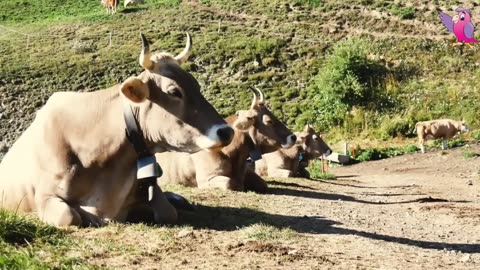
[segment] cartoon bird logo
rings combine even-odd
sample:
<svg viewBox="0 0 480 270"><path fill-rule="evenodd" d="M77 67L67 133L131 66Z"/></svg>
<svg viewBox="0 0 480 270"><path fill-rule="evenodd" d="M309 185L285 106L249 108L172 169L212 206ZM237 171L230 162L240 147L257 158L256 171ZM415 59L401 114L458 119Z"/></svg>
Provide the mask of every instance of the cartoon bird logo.
<svg viewBox="0 0 480 270"><path fill-rule="evenodd" d="M471 11L463 8L457 8L455 11L458 13L452 17L447 14L443 12L440 12L439 16L442 22L449 31L454 33L457 39L457 43L452 44L452 46L456 46L466 44L471 48L474 47L469 43L475 43L479 41L474 38L475 27L471 21Z"/></svg>

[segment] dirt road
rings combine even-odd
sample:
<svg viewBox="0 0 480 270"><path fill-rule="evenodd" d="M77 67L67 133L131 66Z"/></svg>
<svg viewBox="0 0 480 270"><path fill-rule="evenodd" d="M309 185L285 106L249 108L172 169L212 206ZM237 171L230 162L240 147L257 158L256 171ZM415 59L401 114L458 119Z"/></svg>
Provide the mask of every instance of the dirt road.
<svg viewBox="0 0 480 270"><path fill-rule="evenodd" d="M249 193L212 191L171 187L196 203L196 212L181 212L182 225L170 227L155 227L132 225L119 225L96 229L80 229L73 234L86 243L96 243L89 252L81 251L91 262L116 268L157 269L407 269L480 269L480 157L466 158L466 148L458 148L444 152L438 151L422 154L410 154L390 159L334 168L330 171L338 176L338 180L318 181L302 179L280 179L270 180L271 194L264 195ZM480 152L480 146L474 145L467 152Z"/></svg>

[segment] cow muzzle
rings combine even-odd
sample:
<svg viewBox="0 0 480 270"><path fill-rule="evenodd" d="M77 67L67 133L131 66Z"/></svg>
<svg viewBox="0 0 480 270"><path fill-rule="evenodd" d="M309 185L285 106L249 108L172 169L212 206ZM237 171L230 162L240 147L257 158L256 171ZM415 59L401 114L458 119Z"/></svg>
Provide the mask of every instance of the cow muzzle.
<svg viewBox="0 0 480 270"><path fill-rule="evenodd" d="M221 148L227 146L233 140L234 130L230 126L226 124L220 125L215 125L209 129L206 136L202 136L196 141L197 145L203 149L212 149Z"/></svg>
<svg viewBox="0 0 480 270"><path fill-rule="evenodd" d="M331 149L327 149L324 153L325 158L326 157L332 154L332 150Z"/></svg>
<svg viewBox="0 0 480 270"><path fill-rule="evenodd" d="M287 140L286 144L283 144L282 147L283 148L287 149L293 146L296 142L297 138L295 134L292 134L288 136L286 142Z"/></svg>

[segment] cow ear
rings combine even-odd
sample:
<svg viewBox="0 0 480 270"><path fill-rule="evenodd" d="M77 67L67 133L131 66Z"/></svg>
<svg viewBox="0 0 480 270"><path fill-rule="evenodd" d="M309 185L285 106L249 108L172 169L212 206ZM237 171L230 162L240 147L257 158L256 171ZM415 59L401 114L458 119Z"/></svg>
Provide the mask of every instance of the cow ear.
<svg viewBox="0 0 480 270"><path fill-rule="evenodd" d="M130 78L123 82L120 88L120 90L125 97L131 101L135 103L139 103L144 101L145 100L149 97L149 90L146 84L142 82L139 78L134 77L130 77Z"/></svg>

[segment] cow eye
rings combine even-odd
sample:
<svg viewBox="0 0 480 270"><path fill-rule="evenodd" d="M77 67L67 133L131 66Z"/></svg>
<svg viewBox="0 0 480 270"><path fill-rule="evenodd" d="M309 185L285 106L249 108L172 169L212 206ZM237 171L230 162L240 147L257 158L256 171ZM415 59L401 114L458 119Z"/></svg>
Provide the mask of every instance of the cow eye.
<svg viewBox="0 0 480 270"><path fill-rule="evenodd" d="M319 138L317 135L313 135L312 138L312 139L317 141Z"/></svg>
<svg viewBox="0 0 480 270"><path fill-rule="evenodd" d="M268 115L267 117L263 117L263 122L264 124L269 126L272 125L272 121L270 117L269 119Z"/></svg>
<svg viewBox="0 0 480 270"><path fill-rule="evenodd" d="M167 91L168 94L177 98L182 99L183 97L182 93L181 92L178 88L172 88Z"/></svg>

